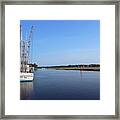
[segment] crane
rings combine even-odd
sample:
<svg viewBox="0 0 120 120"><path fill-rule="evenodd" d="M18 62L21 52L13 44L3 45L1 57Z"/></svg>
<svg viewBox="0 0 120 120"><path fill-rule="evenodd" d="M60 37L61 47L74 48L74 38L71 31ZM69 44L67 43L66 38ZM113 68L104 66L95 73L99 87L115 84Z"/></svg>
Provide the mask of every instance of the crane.
<svg viewBox="0 0 120 120"><path fill-rule="evenodd" d="M33 30L35 30L34 26L31 26L31 28L28 39L28 56L29 60L28 60L30 63L30 52L31 42L32 38Z"/></svg>
<svg viewBox="0 0 120 120"><path fill-rule="evenodd" d="M26 70L25 66L28 64L30 64L30 51L31 45L32 35L34 28L34 26L32 26L30 32L29 31L29 36L27 40L24 40L22 36L23 36L22 31L22 27L20 24L20 50L21 64L21 70L22 72L26 72Z"/></svg>

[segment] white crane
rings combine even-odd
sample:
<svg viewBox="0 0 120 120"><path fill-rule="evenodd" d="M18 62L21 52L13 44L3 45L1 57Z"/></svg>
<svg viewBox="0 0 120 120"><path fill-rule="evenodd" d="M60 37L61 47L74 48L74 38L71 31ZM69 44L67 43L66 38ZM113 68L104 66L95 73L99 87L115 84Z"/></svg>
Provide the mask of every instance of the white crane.
<svg viewBox="0 0 120 120"><path fill-rule="evenodd" d="M26 40L23 39L22 28L21 24L20 26L20 53L21 65L20 70L21 74L20 77L22 81L27 80L33 80L33 75L34 67L33 67L31 62L30 64L30 59L31 55L30 57L31 47L32 33L33 33L34 27L32 26L30 31L28 39Z"/></svg>

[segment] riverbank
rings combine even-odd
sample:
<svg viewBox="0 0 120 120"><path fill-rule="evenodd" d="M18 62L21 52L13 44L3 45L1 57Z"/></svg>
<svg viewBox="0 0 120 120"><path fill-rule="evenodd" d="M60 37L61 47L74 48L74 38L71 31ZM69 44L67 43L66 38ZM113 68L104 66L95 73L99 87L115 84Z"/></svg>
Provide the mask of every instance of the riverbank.
<svg viewBox="0 0 120 120"><path fill-rule="evenodd" d="M36 68L40 69L47 69L60 70L74 70L87 71L100 71L100 65L98 64L91 64L87 65L84 64L80 65L74 65L60 66L53 66L39 67Z"/></svg>
<svg viewBox="0 0 120 120"><path fill-rule="evenodd" d="M55 68L51 67L53 68L47 68L47 69L60 70L74 70L87 71L100 71L100 68L97 67L93 67L89 68L91 67L85 68L79 68L71 67L67 67L57 68L59 67Z"/></svg>

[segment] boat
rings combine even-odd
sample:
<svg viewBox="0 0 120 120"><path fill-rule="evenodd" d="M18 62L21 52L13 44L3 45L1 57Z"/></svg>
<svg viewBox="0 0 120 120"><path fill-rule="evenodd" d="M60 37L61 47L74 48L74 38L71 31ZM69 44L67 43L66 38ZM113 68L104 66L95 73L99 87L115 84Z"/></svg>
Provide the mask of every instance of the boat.
<svg viewBox="0 0 120 120"><path fill-rule="evenodd" d="M20 73L20 80L21 82L26 81L33 81L34 77L34 67L33 67L29 65L25 65L25 70L23 72L23 69Z"/></svg>
<svg viewBox="0 0 120 120"><path fill-rule="evenodd" d="M22 36L22 26L20 26L20 60L21 60L20 64L21 62L20 67L20 82L33 81L34 79L34 66L31 62L30 64L30 45L32 36L33 26L31 28L30 34L28 38L28 40L24 40Z"/></svg>

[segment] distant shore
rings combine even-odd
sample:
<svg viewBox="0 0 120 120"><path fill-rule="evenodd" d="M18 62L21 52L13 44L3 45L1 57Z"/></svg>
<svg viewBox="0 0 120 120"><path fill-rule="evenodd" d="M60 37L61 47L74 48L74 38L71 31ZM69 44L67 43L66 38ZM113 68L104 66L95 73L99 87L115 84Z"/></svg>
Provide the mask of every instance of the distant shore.
<svg viewBox="0 0 120 120"><path fill-rule="evenodd" d="M61 70L74 70L87 71L100 71L100 68L70 68L64 67L66 68L46 68L48 69Z"/></svg>
<svg viewBox="0 0 120 120"><path fill-rule="evenodd" d="M43 69L47 69L60 70L74 70L87 71L100 71L100 65L98 64L90 64L88 65L75 65L61 66L53 66L41 67L37 67L37 68L42 69L45 68Z"/></svg>

